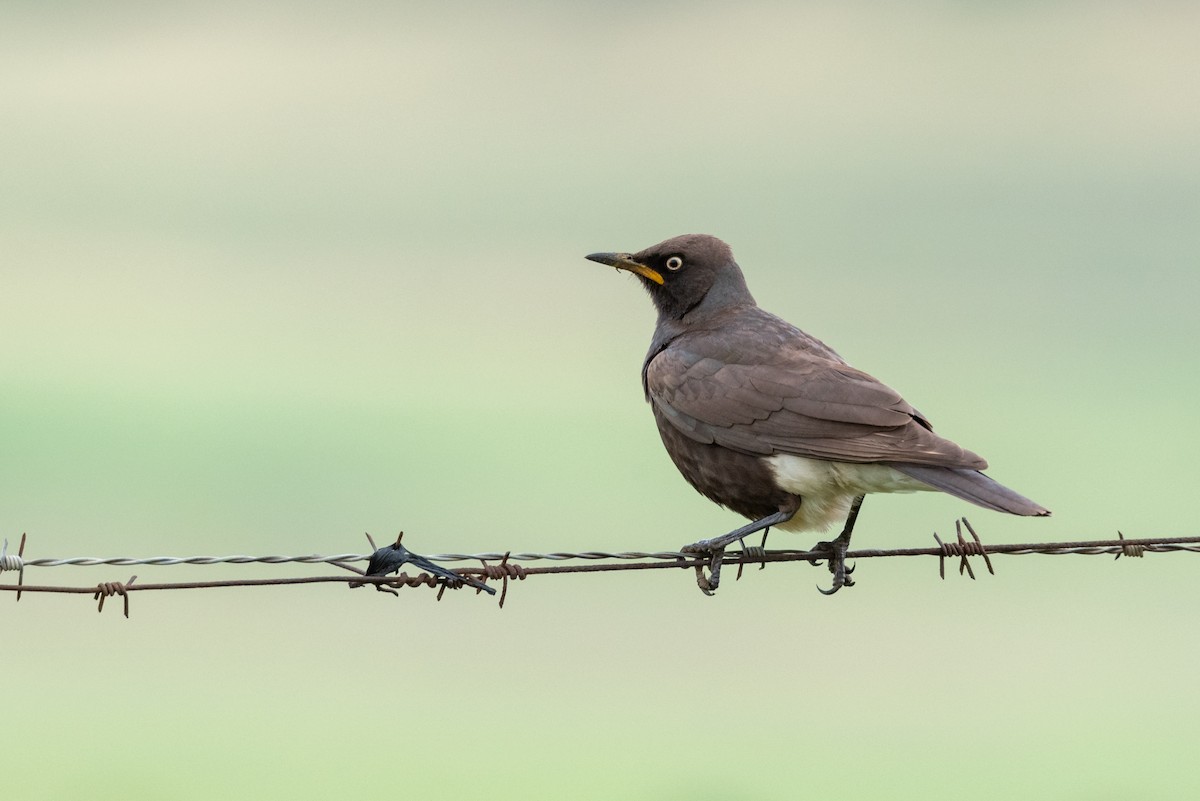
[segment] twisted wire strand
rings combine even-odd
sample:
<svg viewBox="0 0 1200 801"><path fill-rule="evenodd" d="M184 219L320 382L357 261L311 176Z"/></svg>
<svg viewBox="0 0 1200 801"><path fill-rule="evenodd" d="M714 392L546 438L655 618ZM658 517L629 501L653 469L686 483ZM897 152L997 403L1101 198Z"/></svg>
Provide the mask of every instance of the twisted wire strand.
<svg viewBox="0 0 1200 801"><path fill-rule="evenodd" d="M438 601L450 585L445 578L423 572L416 575L366 576L347 563L371 559L367 554L279 556L112 557L91 557L23 559L24 535L18 555L7 554L7 542L0 549L0 571L18 571L17 584L0 584L0 591L15 591L19 601L23 592L92 594L102 612L106 598L121 596L125 617L129 616L129 595L140 591L275 586L341 582L351 587L369 585L398 596L400 587L435 587ZM502 609L510 580L523 580L529 575L690 568L713 565L711 557L677 552L588 552L437 554L423 558L432 561L477 561L481 565L458 568L456 573L503 582L499 602ZM1127 540L1121 532L1116 540L984 545L964 519L973 540L966 540L959 528L957 540L943 541L935 534L936 547L856 550L846 553L847 559L911 556L937 556L943 579L946 558L960 558L959 572L975 578L968 557L981 557L991 573L990 556L1002 554L1096 555L1110 554L1140 557L1147 553L1186 552L1200 553L1200 536ZM148 566L238 564L332 564L353 572L349 575L293 576L270 578L246 578L135 584L136 575L125 582L107 581L89 587L23 584L24 567L144 565ZM743 565L802 561L815 562L828 558L826 551L780 550L766 551L763 546L746 546L742 550L725 552L717 561L721 564L737 564L740 572ZM585 560L589 564L556 564L526 567L515 562Z"/></svg>
<svg viewBox="0 0 1200 801"><path fill-rule="evenodd" d="M286 556L150 556L140 559L129 556L76 556L66 559L24 559L25 538L23 534L17 554L9 554L7 539L0 547L0 571L18 572L17 584L0 584L0 591L16 591L18 602L24 592L61 592L92 595L101 613L108 597L120 596L126 619L130 614L130 594L141 591L228 588L232 586L268 586L339 583L354 586L373 585L378 590L399 596L397 589L424 586L436 589L439 602L448 588L462 586L461 576L476 576L484 584L489 579L502 583L498 605L503 609L510 581L547 573L595 573L612 571L655 570L708 566L715 574L720 565L737 565L740 579L743 565L795 561L817 562L829 558L825 550L766 550L766 537L761 546L747 546L716 556L636 550L615 553L590 550L579 553L530 553L434 554L420 559L424 561L477 561L479 566L460 567L455 585L424 571L414 576L366 576L348 562L371 561L371 554L350 554ZM959 558L959 572L974 578L970 558L981 558L992 573L990 555L1061 554L1143 556L1148 553L1200 552L1200 537L1165 537L1129 540L1118 530L1116 540L998 544L986 547L964 517L955 525L957 538L944 543L935 533L936 547L850 550L845 557L852 560L906 556L938 556L938 573L946 579L946 559ZM296 576L272 578L233 578L197 582L135 583L137 575L124 582L104 582L90 586L32 585L24 583L25 567L141 565L241 565L326 564L344 568L351 576ZM582 560L593 564L564 564L528 567L515 563L543 560L558 562ZM962 525L972 535L969 541L962 533ZM476 595L487 587L476 583Z"/></svg>
<svg viewBox="0 0 1200 801"><path fill-rule="evenodd" d="M371 554L346 553L330 555L241 555L176 557L170 556L138 557L78 557L27 559L8 554L0 561L0 572L26 567L93 566L158 566L236 564L331 564L341 562L369 561ZM1131 539L1008 544L986 544L986 553L1016 555L1035 554L1057 555L1070 554L1090 555L1113 554L1135 556L1139 553L1200 552L1200 537L1172 537L1165 538ZM639 561L656 560L694 564L697 555L673 551L586 551L582 552L505 552L424 554L431 561L515 561ZM769 561L801 561L824 558L820 553L794 549L766 550L752 545L743 551L728 551L725 558L728 563ZM847 559L909 556L961 556L960 544L950 541L938 546L890 549L861 549L848 552ZM979 553L970 547L967 555Z"/></svg>

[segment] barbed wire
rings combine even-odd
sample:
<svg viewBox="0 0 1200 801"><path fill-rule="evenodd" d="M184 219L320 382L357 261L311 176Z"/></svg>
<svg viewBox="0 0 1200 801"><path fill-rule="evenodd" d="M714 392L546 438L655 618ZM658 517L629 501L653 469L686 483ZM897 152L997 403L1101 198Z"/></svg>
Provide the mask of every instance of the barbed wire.
<svg viewBox="0 0 1200 801"><path fill-rule="evenodd" d="M407 562L428 569L415 575L371 575L351 565L357 562L371 562L387 549L377 549L373 554L196 556L24 558L26 537L23 533L17 555L9 554L7 539L0 550L0 572L18 571L17 584L0 584L0 591L16 592L18 601L23 593L92 594L102 612L105 598L121 596L127 618L131 592L338 583L354 587L371 585L394 594L402 587L435 587L439 601L446 590L470 586L479 591L496 592L485 583L490 580L503 582L498 604L503 608L510 580L523 580L532 575L592 573L635 570L682 569L737 565L739 580L746 564L803 562L818 564L829 557L827 550L766 550L764 546L743 545L742 550L726 552L718 558L677 551L628 551L448 553L418 556L400 547L399 538L393 548L404 552L390 572ZM902 557L938 557L940 578L945 578L945 560L957 558L959 573L976 578L969 557L981 557L990 574L995 572L990 557L1001 555L1107 555L1141 557L1148 553L1200 552L1200 537L1168 537L1128 539L1118 531L1118 539L984 545L963 517L972 538L966 539L957 523L957 538L946 543L935 533L936 546L887 549L857 549L845 553L848 560ZM208 581L136 582L136 575L124 582L114 581L85 586L24 584L24 569L72 566L137 566L218 565L223 564L328 564L347 570L350 575L237 578ZM478 566L443 570L431 562L480 562ZM540 561L562 562L579 561L586 563L527 566L520 563Z"/></svg>

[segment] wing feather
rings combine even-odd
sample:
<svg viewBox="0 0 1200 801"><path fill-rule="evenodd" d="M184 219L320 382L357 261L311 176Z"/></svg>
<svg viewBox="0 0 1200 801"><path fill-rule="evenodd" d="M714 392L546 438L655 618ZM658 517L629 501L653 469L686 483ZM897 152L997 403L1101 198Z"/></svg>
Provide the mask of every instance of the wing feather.
<svg viewBox="0 0 1200 801"><path fill-rule="evenodd" d="M894 390L869 375L849 366L820 342L767 313L754 309L755 317L717 330L685 333L649 359L644 370L649 399L672 425L696 442L712 443L750 454L789 453L828 460L856 462L899 461L921 464L981 469L987 465L982 458L931 432L925 419Z"/></svg>

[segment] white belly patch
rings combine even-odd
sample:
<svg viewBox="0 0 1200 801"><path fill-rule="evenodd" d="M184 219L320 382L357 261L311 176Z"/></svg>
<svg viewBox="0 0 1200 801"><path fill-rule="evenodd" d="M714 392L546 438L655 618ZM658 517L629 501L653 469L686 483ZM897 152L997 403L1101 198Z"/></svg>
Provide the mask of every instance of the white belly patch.
<svg viewBox="0 0 1200 801"><path fill-rule="evenodd" d="M793 520L778 527L788 530L826 529L834 523L844 521L853 498L861 494L907 492L935 489L885 465L825 461L789 454L777 454L765 459L779 488L802 497L800 508Z"/></svg>

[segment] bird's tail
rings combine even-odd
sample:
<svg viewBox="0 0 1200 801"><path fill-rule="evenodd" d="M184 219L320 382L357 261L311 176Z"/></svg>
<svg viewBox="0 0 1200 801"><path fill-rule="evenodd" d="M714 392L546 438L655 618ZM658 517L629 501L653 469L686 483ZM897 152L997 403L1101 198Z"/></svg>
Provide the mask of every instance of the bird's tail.
<svg viewBox="0 0 1200 801"><path fill-rule="evenodd" d="M938 489L987 509L1025 516L1050 516L1050 511L976 470L901 463L889 463L889 467Z"/></svg>

